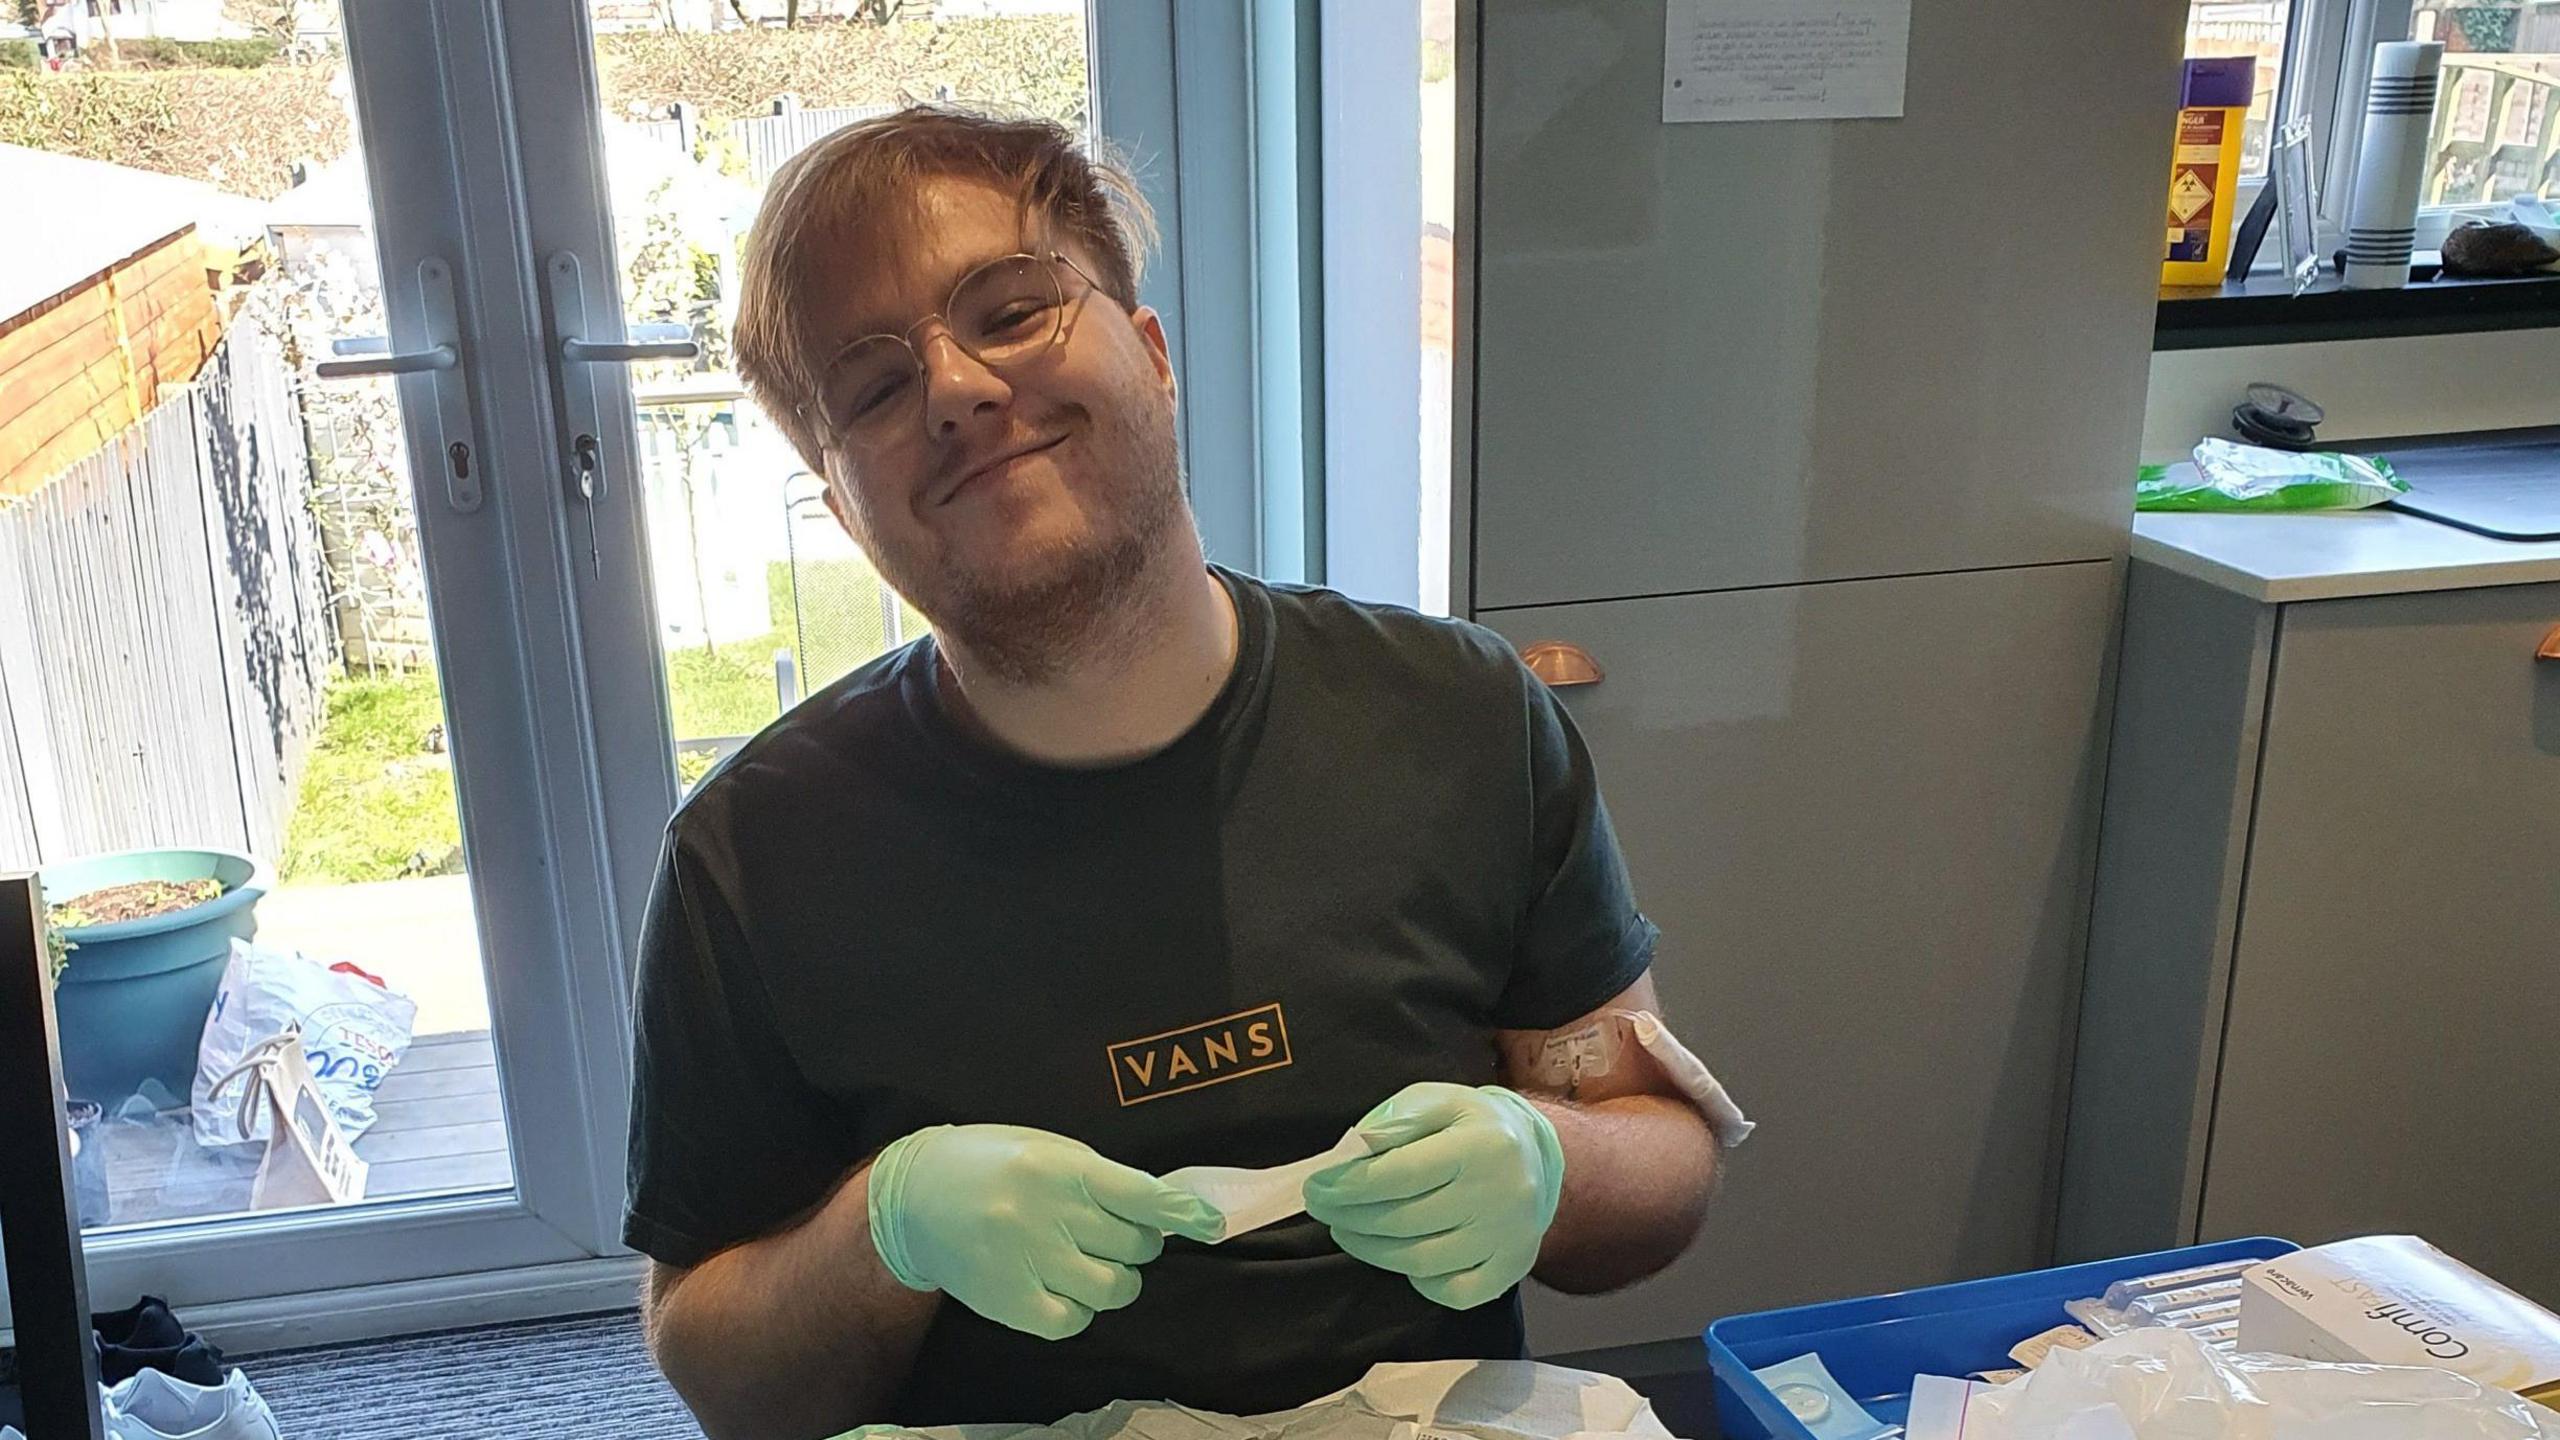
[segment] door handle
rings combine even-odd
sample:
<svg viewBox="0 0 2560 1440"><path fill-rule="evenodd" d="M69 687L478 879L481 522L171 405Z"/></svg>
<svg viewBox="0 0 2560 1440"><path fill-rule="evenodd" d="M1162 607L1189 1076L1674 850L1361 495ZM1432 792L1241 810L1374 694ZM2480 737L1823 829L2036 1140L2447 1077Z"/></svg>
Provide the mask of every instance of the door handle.
<svg viewBox="0 0 2560 1440"><path fill-rule="evenodd" d="M458 364L458 352L450 344L441 344L424 351L391 353L385 337L362 337L366 340L377 342L379 349L370 358L322 362L315 367L316 376L323 379L333 379L408 374L450 370ZM365 354L369 351L360 350L353 353Z"/></svg>
<svg viewBox="0 0 2560 1440"><path fill-rule="evenodd" d="M633 339L625 342L592 342L572 336L562 338L561 347L562 359L573 362L596 363L624 363L652 359L691 359L700 355L700 345L692 339L689 328L680 324L646 324L626 327Z"/></svg>
<svg viewBox="0 0 2560 1440"><path fill-rule="evenodd" d="M1552 689L1596 684L1605 679L1605 672L1588 652L1579 646L1564 641L1545 641L1531 644L1520 652L1522 660L1530 672Z"/></svg>
<svg viewBox="0 0 2560 1440"><path fill-rule="evenodd" d="M590 505L605 494L606 478L596 454L597 439L588 439L585 454L577 453L578 437L600 437L603 432L590 365L625 364L648 359L692 359L701 352L688 327L680 324L652 324L628 327L627 339L587 339L590 321L581 259L572 251L551 254L545 264L548 306L561 362L561 380L571 452L570 471L579 478L580 498Z"/></svg>
<svg viewBox="0 0 2560 1440"><path fill-rule="evenodd" d="M450 506L459 513L476 513L483 501L480 467L474 463L468 395L462 372L461 339L450 267L438 257L422 259L410 279L423 332L417 349L396 350L389 336L352 337L333 342L333 352L349 358L320 362L313 371L321 380L377 376L418 377L432 390L433 405L409 411L431 415L438 432L433 450L445 455L445 486Z"/></svg>

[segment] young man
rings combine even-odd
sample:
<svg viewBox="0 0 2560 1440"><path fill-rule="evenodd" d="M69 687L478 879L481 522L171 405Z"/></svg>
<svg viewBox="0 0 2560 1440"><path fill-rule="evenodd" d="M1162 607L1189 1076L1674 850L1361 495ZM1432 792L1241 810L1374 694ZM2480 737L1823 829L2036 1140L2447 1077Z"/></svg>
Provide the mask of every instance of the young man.
<svg viewBox="0 0 2560 1440"><path fill-rule="evenodd" d="M737 337L742 375L827 483L833 513L936 633L813 695L699 785L672 822L641 945L627 1241L655 1259L647 1313L656 1358L714 1438L822 1436L866 1422L1043 1421L1126 1397L1253 1413L1308 1402L1383 1360L1521 1355L1520 1279L1586 1292L1634 1281L1673 1259L1699 1225L1717 1160L1707 1123L1640 1057L1565 1099L1526 1078L1543 1036L1608 1008L1650 1010L1653 929L1638 911L1583 748L1561 708L1498 640L1476 627L1257 581L1205 565L1177 462L1175 385L1160 317L1135 301L1148 216L1130 180L1057 127L918 108L836 132L777 173L752 235ZM1329 1150L1356 1126L1368 1150L1305 1183L1306 1216L1220 1240L1222 1216L1156 1176L1194 1164L1268 1168Z"/></svg>

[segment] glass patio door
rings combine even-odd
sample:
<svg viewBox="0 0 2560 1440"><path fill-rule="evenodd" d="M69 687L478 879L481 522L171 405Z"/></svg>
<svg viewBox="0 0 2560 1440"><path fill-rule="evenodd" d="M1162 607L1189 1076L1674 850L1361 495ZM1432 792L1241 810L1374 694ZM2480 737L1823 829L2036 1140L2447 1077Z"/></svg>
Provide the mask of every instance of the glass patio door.
<svg viewBox="0 0 2560 1440"><path fill-rule="evenodd" d="M226 537L301 579L230 618L250 648L281 645L302 711L227 725L282 735L288 805L259 853L258 938L343 988L377 978L416 1010L356 1145L372 1187L348 1203L267 1207L237 1172L231 1199L172 1215L125 1203L122 1180L86 1243L96 1293L162 1292L184 1307L253 1301L260 1316L348 1306L347 1289L408 1281L409 1325L498 1289L517 1312L623 1303L638 1265L619 1248L631 948L667 815L700 771L799 698L922 629L826 515L815 479L741 391L726 355L741 243L772 168L830 128L909 99L944 99L1100 127L1136 155L1166 236L1147 298L1166 313L1186 391L1186 448L1250 452L1244 413L1252 335L1219 316L1184 329L1184 277L1244 275L1245 226L1185 230L1186 201L1214 177L1243 194L1247 138L1234 85L1173 86L1178 63L1240 78L1250 60L1236 14L1152 0L342 0L343 30L310 41L301 80L353 120L249 220L283 401L248 449L286 468L261 491L278 543L216 504L168 549ZM173 1085L135 1105L104 1104L99 1152L202 1166L189 1099ZM1214 552L1241 562L1250 498L1201 504ZM0 622L11 700L26 687ZM164 708L225 703L211 688Z"/></svg>
<svg viewBox="0 0 2560 1440"><path fill-rule="evenodd" d="M313 1204L261 1186L261 1147L222 1151L197 1139L189 1063L82 1118L109 1180L86 1249L100 1298L152 1291L208 1315L235 1301L283 1326L335 1309L403 1309L357 1330L517 1312L626 1304L638 1264L619 1248L632 945L666 819L690 780L797 699L923 630L824 512L816 481L741 391L726 355L741 246L772 168L830 128L905 100L952 100L1098 128L1135 155L1166 238L1146 299L1165 313L1185 391L1184 450L1210 474L1249 475L1252 328L1209 306L1185 329L1185 280L1240 290L1249 254L1243 10L1144 0L351 0L313 6L275 58L293 68L206 121L279 127L299 160L242 191L235 145L188 197L232 237L224 367L166 382L198 469L168 486L196 510L112 519L113 554L213 555L211 572L107 604L93 556L37 556L19 504L0 508L0 588L77 598L56 630L118 655L119 672L58 683L96 711L50 729L49 780L0 770L0 851L46 845L35 861L139 845L241 852L256 890L256 951L306 1009L322 991L397 1014L408 1048L375 1061L374 1118L352 1141L371 1169L364 1195ZM28 699L65 648L46 632L46 662L0 617L1 700L26 752ZM1252 491L1200 502L1213 554L1250 565ZM230 778L231 831L171 777L216 761ZM189 670L188 618L210 591L215 655L241 678ZM193 716L205 739L178 757L127 740ZM112 507L142 484L122 470L61 496ZM112 936L97 929L66 985L101 979ZM135 816L138 829L69 834L60 815ZM1195 199L1216 189L1218 224L1184 225ZM134 283L211 264L190 252Z"/></svg>
<svg viewBox="0 0 2560 1440"><path fill-rule="evenodd" d="M16 194L47 197L49 268L16 286L0 475L0 866L39 868L68 952L57 990L92 1293L127 1297L146 1289L195 1308L423 1278L596 1260L612 1251L618 1199L622 910L597 801L550 467L531 297L513 288L519 212L491 97L501 57L487 5L356 1L231 55L221 73L166 86L174 104L228 95L193 112L201 146L67 133L58 153L12 152ZM363 1173L314 1194L250 1086L287 1072L256 1061L287 1021ZM160 85L151 66L102 46L25 83L79 94ZM242 143L244 124L283 135Z"/></svg>
<svg viewBox="0 0 2560 1440"><path fill-rule="evenodd" d="M183 128L123 154L97 132L7 157L17 195L49 197L49 270L18 276L0 332L10 370L0 469L0 866L40 868L68 950L58 987L87 1267L102 1303L150 1291L211 1322L249 1314L289 1341L305 1313L375 1312L357 1327L425 1322L498 1288L523 1310L621 1302L636 1268L617 1254L625 1097L625 943L638 898L616 838L664 820L672 784L603 791L601 694L589 686L553 453L540 298L522 273L521 193L501 104L505 38L482 0L354 0L300 8L301 30L227 50L223 72L165 79L106 48L27 79L72 101L110 87L160 87ZM250 1085L293 1083L258 1044L302 1024L301 1056L360 1165L316 1193Z"/></svg>

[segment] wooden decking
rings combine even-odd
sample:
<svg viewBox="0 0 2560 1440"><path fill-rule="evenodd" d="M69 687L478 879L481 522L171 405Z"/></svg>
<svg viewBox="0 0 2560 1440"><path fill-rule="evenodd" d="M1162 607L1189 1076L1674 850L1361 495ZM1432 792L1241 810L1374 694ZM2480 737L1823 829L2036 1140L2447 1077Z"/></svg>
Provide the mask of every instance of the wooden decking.
<svg viewBox="0 0 2560 1440"><path fill-rule="evenodd" d="M513 1183L492 1044L486 1031L420 1037L376 1093L376 1123L356 1141L355 1150L371 1165L366 1200L378 1201L507 1188ZM246 1213L256 1165L255 1154L237 1156L196 1147L184 1108L153 1116L112 1119L100 1130L109 1203L103 1224L116 1227L216 1218ZM98 1216L84 1215L91 1229L100 1227Z"/></svg>

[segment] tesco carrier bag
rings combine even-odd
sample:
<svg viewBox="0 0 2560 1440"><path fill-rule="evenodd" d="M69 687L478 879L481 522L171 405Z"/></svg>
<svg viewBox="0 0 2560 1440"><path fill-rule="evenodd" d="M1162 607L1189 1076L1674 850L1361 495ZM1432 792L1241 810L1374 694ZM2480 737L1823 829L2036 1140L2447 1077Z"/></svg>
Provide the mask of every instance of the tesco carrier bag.
<svg viewBox="0 0 2560 1440"><path fill-rule="evenodd" d="M325 964L293 950L236 939L202 1034L192 1095L192 1130L199 1145L217 1147L267 1142L273 1130L266 1110L240 1104L241 1067L259 1049L298 1025L306 1067L339 1130L350 1142L374 1123L374 1092L409 1048L417 1009L414 1001L351 963Z"/></svg>

